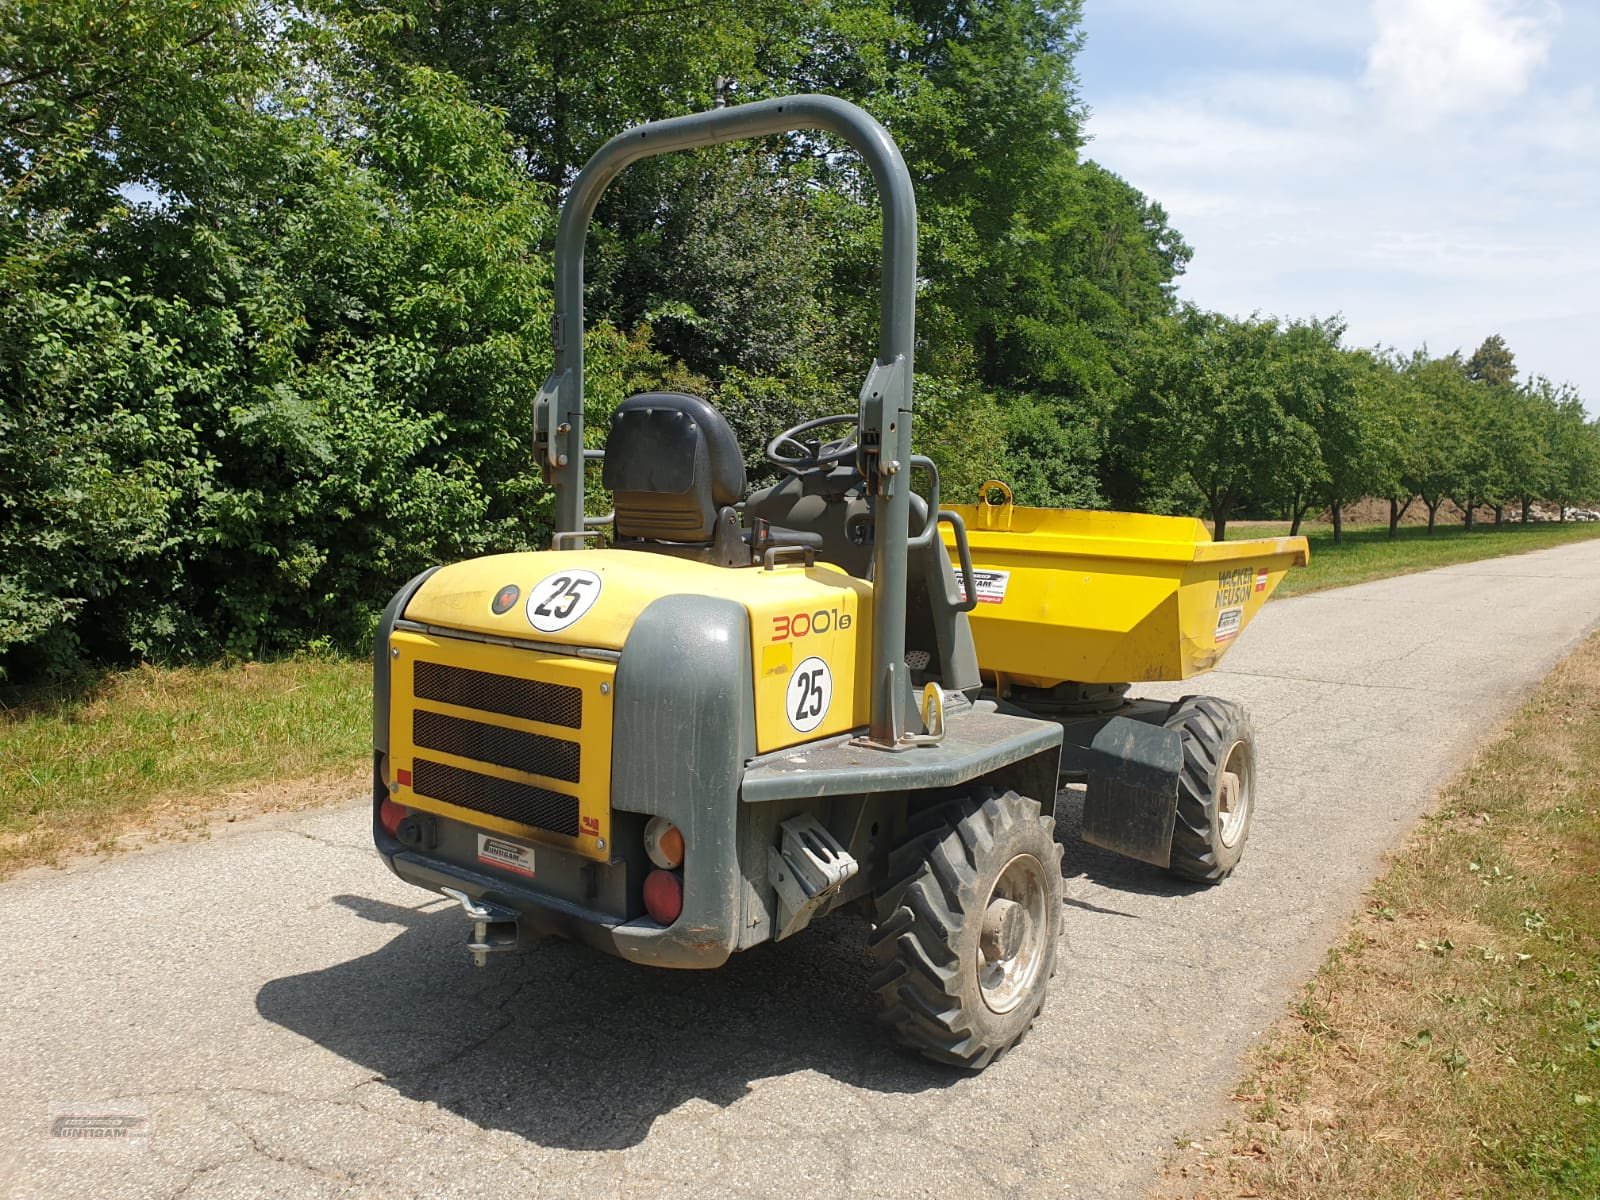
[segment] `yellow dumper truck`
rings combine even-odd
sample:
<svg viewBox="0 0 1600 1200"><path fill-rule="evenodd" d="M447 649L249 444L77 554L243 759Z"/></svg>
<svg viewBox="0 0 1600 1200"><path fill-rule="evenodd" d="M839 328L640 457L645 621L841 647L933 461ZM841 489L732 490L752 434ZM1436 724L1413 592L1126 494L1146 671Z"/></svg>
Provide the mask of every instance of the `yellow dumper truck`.
<svg viewBox="0 0 1600 1200"><path fill-rule="evenodd" d="M611 139L580 173L562 210L556 248L555 368L536 398L534 446L557 501L552 548L439 566L412 579L387 605L376 643L373 832L378 852L401 878L456 900L470 923L468 947L477 962L543 935L561 934L642 965L714 969L736 952L791 936L822 915L848 909L869 919L879 1013L899 1041L936 1061L981 1069L1025 1034L1046 999L1062 923L1062 876L1052 814L1062 782L1083 782L1085 839L1201 882L1224 878L1242 854L1255 801L1253 743L1243 711L1205 696L1172 703L1129 699L1130 683L1183 678L1213 666L1307 549L1303 538L1215 544L1195 519L1018 508L997 482L974 505L942 505L936 467L912 451L916 228L911 182L892 138L861 109L829 96L794 96L639 126ZM792 130L826 130L845 139L869 166L883 205L881 333L856 411L783 430L764 449L779 482L750 491L741 449L725 419L704 399L672 391L633 395L612 413L603 451L584 450L582 259L586 230L604 188L641 157ZM586 517L584 464L597 460L613 511Z"/></svg>

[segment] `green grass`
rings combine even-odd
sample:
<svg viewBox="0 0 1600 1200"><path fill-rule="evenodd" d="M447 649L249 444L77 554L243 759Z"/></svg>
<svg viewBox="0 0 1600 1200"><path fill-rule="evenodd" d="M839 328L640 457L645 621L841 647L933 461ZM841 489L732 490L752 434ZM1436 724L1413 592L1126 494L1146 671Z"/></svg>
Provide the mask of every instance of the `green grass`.
<svg viewBox="0 0 1600 1200"><path fill-rule="evenodd" d="M38 690L10 698L0 710L0 874L107 844L129 830L177 832L201 826L220 809L260 810L302 806L329 793L356 795L364 779L370 744L370 664L365 660L305 657L275 663L168 669L146 667L106 675L80 688Z"/></svg>
<svg viewBox="0 0 1600 1200"><path fill-rule="evenodd" d="M1160 1196L1241 1195L1332 1198L1496 1196L1516 1200L1593 1200L1600 1195L1600 873L1600 637L1594 637L1556 670L1501 734L1447 787L1370 893L1366 907L1292 1009L1251 1057L1251 1072L1234 1096L1239 1122L1169 1169Z"/></svg>
<svg viewBox="0 0 1600 1200"><path fill-rule="evenodd" d="M1526 552L1600 536L1600 522L1550 523L1479 526L1469 533L1460 525L1438 526L1431 537L1424 526L1402 526L1391 542L1386 525L1345 526L1343 545L1334 545L1331 526L1316 525L1302 528L1312 549L1310 566L1291 570L1277 590L1277 595L1294 595L1458 563ZM1253 523L1229 526L1230 540L1286 534L1288 523Z"/></svg>

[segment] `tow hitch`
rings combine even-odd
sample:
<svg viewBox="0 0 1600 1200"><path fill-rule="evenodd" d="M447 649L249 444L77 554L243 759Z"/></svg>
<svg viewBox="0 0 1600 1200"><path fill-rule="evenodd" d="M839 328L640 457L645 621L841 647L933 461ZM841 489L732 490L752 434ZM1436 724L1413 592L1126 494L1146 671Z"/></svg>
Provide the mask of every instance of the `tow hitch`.
<svg viewBox="0 0 1600 1200"><path fill-rule="evenodd" d="M453 888L443 887L441 893L459 903L473 923L473 930L468 945L476 967L485 967L489 953L516 950L518 943L518 915L515 911L484 902L475 901L464 893Z"/></svg>

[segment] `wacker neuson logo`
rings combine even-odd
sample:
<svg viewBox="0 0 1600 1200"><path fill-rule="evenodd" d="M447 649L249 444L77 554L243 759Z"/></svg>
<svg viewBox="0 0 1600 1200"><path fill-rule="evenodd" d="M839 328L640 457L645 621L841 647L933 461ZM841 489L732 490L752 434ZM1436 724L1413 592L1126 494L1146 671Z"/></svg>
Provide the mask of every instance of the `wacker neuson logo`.
<svg viewBox="0 0 1600 1200"><path fill-rule="evenodd" d="M49 1121L49 1140L54 1149L71 1151L137 1151L147 1148L150 1122L148 1105L116 1101L110 1102L59 1103L51 1105Z"/></svg>

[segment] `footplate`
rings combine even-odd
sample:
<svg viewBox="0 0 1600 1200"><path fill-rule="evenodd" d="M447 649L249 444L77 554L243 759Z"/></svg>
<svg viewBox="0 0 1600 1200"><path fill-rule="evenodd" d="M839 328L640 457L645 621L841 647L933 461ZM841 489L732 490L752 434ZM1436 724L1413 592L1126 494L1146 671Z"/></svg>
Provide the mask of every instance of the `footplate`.
<svg viewBox="0 0 1600 1200"><path fill-rule="evenodd" d="M859 864L822 824L809 815L800 815L781 822L782 848L769 848L769 876L778 894L778 911L773 940L781 940L805 927L837 892L840 886L857 872Z"/></svg>

